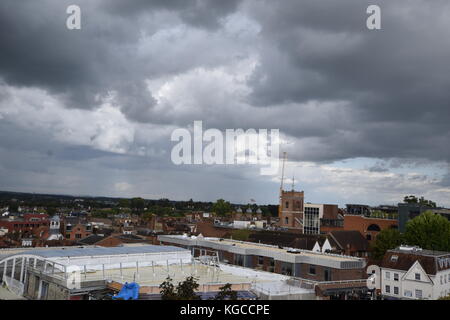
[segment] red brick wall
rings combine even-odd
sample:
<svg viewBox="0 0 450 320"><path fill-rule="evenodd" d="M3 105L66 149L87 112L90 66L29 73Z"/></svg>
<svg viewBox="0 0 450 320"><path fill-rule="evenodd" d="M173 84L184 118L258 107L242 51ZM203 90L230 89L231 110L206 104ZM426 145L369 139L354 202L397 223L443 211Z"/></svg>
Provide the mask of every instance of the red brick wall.
<svg viewBox="0 0 450 320"><path fill-rule="evenodd" d="M370 225L375 224L379 226L381 230L388 229L394 226L398 226L398 221L396 220L385 219L371 218L367 218L363 216L353 215L344 215L344 230L358 230L365 238L369 233L371 236L371 241L375 240L376 237L379 232L373 231L368 231L367 229Z"/></svg>
<svg viewBox="0 0 450 320"><path fill-rule="evenodd" d="M92 231L86 231L86 227L83 225L80 224L72 226L72 229L69 231L64 230L64 238L67 240L73 240L73 241L82 239L92 234ZM79 238L77 238L76 235L79 234L82 236ZM69 237L67 236L68 234L69 236Z"/></svg>

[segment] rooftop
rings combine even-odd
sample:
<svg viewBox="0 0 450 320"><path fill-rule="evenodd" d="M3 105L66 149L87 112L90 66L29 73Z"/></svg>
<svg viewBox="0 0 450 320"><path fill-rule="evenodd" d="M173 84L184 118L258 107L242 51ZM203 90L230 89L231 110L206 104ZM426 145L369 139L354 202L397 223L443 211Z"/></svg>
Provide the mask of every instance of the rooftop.
<svg viewBox="0 0 450 320"><path fill-rule="evenodd" d="M127 247L70 247L58 249L40 250L29 250L22 253L23 254L31 254L40 256L45 258L62 257L75 257L111 255L121 255L134 254L155 253L182 252L187 250L178 247L172 246L144 245L143 246Z"/></svg>
<svg viewBox="0 0 450 320"><path fill-rule="evenodd" d="M195 245L207 247L218 250L225 250L240 254L249 255L263 255L272 257L278 260L294 263L310 263L337 268L351 269L364 267L365 263L364 259L349 256L316 252L306 250L296 249L296 252L290 252L292 248L285 248L272 245L239 241L227 239L196 237L191 237L176 235L162 235L157 237L160 241L185 245Z"/></svg>

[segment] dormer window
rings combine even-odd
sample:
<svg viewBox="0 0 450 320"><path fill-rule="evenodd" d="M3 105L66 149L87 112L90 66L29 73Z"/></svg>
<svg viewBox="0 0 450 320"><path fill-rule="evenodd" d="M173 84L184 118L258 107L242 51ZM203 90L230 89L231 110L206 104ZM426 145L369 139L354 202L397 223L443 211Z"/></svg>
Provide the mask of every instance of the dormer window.
<svg viewBox="0 0 450 320"><path fill-rule="evenodd" d="M391 262L397 262L398 260L398 256L396 255L392 255L391 258Z"/></svg>

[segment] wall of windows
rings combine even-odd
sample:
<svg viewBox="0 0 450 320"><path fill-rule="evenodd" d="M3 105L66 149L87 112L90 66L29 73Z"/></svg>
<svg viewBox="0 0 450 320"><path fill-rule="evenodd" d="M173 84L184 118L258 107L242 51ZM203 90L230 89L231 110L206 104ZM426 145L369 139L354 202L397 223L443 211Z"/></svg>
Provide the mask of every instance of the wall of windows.
<svg viewBox="0 0 450 320"><path fill-rule="evenodd" d="M304 234L319 234L320 230L320 220L319 215L320 209L315 207L305 207L304 214Z"/></svg>

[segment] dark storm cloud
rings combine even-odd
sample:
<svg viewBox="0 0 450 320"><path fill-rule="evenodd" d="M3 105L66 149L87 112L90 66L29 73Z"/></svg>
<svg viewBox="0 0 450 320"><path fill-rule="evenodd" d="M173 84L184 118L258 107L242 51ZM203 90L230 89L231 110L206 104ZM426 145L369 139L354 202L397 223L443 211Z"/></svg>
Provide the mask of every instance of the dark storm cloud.
<svg viewBox="0 0 450 320"><path fill-rule="evenodd" d="M95 184L104 179L114 185L113 173L117 172L118 188L127 188L126 179L127 173L144 188L139 172L151 169L163 175L167 168L175 178L182 171L198 174L197 168L173 168L170 163L170 131L156 134L152 125L185 127L194 120L204 120L205 127L228 128L279 128L290 143L285 147L291 160L325 162L362 157L384 159L367 170L373 175L386 173L396 165L393 161L450 161L450 150L447 146L450 139L450 36L450 3L446 0L376 1L382 10L382 31L369 31L366 27L366 8L373 1L343 0L222 0L180 0L126 1L120 0L76 1L82 9L82 31L70 31L65 28L67 6L75 2L69 0L1 0L0 5L0 105L22 102L14 93L29 102L36 95L33 106L37 110L52 97L60 104L52 112L64 111L63 116L51 118L59 125L57 130L40 118L44 125L29 126L34 123L26 114L0 113L0 147L3 153L11 150L10 154L2 159L2 181L15 181L9 175L14 169L21 170L21 182L26 185L28 169L36 173L35 180L45 184L46 179L38 174L39 170L57 173L39 163L45 161L57 167L70 167L73 190L84 184L76 179L78 167L85 170L83 181ZM228 177L230 182L245 176L244 170L228 171L214 168L215 175ZM107 99L125 115L125 121L110 109L94 114ZM147 87L151 80L157 91L165 83L166 96L161 99ZM61 123L68 127L67 132L76 132L65 140L48 132L66 133ZM44 89L49 96L17 90L11 88ZM67 108L94 112L88 115L68 112ZM96 117L105 117L106 128ZM442 186L448 185L448 177L443 177ZM60 120L72 116L74 122ZM119 149L126 154L112 154Z"/></svg>
<svg viewBox="0 0 450 320"><path fill-rule="evenodd" d="M284 1L265 6L254 5L252 12L261 24L264 47L260 65L249 81L253 89L252 102L262 106L282 105L286 103L304 103L308 101L348 101L351 107L346 114L349 120L344 125L331 123L335 129L326 137L320 138L321 152L297 155L300 160L333 160L362 156L387 158L392 157L424 157L435 160L450 160L450 151L442 147L450 136L449 124L450 118L450 65L447 60L450 55L450 43L448 39L450 4L446 1L412 1L406 2L378 1L382 11L382 31L370 31L365 27L366 9L371 2L363 1ZM299 127L297 132L288 132L298 138L308 137ZM308 114L299 113L298 117L308 117Z"/></svg>
<svg viewBox="0 0 450 320"><path fill-rule="evenodd" d="M58 1L44 0L39 2L28 0L22 1L7 0L0 2L0 38L2 45L0 52L0 77L9 84L20 86L37 86L61 97L69 107L92 109L98 105L97 95L106 96L111 89L118 92L117 102L121 105L125 114L132 120L143 121L139 113L144 113L153 107L154 101L150 92L144 92L146 78L166 74L181 72L195 66L184 63L188 57L178 56L178 61L172 61L169 68L165 65L158 65L158 57L137 57L137 46L142 33L151 35L166 24L174 24L182 22L202 28L218 27L218 20L235 10L239 1L97 1L80 0L76 3L81 7L82 21L82 28L79 32L66 30L66 8L74 2L68 0ZM152 18L161 11L167 12L168 18L164 21Z"/></svg>
<svg viewBox="0 0 450 320"><path fill-rule="evenodd" d="M151 1L145 0L138 0L125 2L120 0L114 0L110 1L105 1L101 4L106 10L116 15L130 15L134 16L143 14L149 10L153 11L162 10L174 11L178 12L183 21L193 26L204 28L215 28L219 27L218 20L227 15L234 12L237 8L241 0L229 0L225 1L221 0L155 0Z"/></svg>

